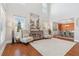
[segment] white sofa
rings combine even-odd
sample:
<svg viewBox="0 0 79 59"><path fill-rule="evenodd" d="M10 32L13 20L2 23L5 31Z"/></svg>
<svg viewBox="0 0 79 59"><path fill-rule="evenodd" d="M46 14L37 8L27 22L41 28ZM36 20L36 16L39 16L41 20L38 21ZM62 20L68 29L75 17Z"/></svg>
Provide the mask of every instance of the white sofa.
<svg viewBox="0 0 79 59"><path fill-rule="evenodd" d="M29 36L29 34L25 31L21 31L19 32L15 32L15 39L16 37L15 41L18 40L23 43L27 43L33 40L33 37Z"/></svg>
<svg viewBox="0 0 79 59"><path fill-rule="evenodd" d="M24 37L19 40L23 43L27 43L31 41L33 41L33 37L27 36L29 37Z"/></svg>
<svg viewBox="0 0 79 59"><path fill-rule="evenodd" d="M22 32L22 36L20 40L21 42L26 43L27 43L33 40L33 37L29 36L29 35L28 31L24 30Z"/></svg>

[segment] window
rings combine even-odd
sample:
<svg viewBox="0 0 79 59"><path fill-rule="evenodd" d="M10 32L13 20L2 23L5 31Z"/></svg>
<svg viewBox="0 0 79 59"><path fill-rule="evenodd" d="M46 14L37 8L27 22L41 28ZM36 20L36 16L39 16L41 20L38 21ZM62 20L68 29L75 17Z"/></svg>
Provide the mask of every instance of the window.
<svg viewBox="0 0 79 59"><path fill-rule="evenodd" d="M16 27L17 26L19 21L21 24L21 28L23 29L27 28L25 26L25 17L19 16L15 16Z"/></svg>
<svg viewBox="0 0 79 59"><path fill-rule="evenodd" d="M42 12L45 14L49 13L48 12L48 4L47 3L43 3L42 6Z"/></svg>

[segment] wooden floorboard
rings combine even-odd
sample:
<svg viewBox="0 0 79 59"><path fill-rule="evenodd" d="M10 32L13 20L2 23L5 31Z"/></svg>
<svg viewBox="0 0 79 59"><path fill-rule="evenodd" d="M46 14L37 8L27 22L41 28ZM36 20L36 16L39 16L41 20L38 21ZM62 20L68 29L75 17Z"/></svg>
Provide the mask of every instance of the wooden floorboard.
<svg viewBox="0 0 79 59"><path fill-rule="evenodd" d="M17 52L18 49L19 51L19 53L17 53L21 56L42 56L42 54L41 54L34 48L29 44L24 44L18 43L20 44L7 44L3 52L2 56L16 56ZM78 43L75 45L67 52L65 56L79 56L79 43Z"/></svg>
<svg viewBox="0 0 79 59"><path fill-rule="evenodd" d="M24 44L18 43L20 44L7 44L3 52L2 56L14 56L18 55L23 56L42 56L40 53L29 44Z"/></svg>
<svg viewBox="0 0 79 59"><path fill-rule="evenodd" d="M79 43L78 43L72 47L67 53L65 56L79 56Z"/></svg>

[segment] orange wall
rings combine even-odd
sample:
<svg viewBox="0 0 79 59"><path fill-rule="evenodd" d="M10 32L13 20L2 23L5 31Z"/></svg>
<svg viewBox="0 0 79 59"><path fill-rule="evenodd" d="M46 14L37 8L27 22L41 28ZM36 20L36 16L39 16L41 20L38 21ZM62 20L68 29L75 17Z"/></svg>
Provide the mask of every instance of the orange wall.
<svg viewBox="0 0 79 59"><path fill-rule="evenodd" d="M74 30L74 23L70 23L66 24L58 24L59 31L60 30L62 31L67 30Z"/></svg>

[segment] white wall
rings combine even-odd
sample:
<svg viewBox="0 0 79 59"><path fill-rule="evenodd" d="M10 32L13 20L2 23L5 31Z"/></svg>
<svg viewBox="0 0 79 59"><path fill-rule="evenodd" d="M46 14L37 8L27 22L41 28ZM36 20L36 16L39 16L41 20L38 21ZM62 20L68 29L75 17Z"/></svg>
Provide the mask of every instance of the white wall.
<svg viewBox="0 0 79 59"><path fill-rule="evenodd" d="M6 34L6 14L5 9L3 5L4 4L0 4L0 55L1 55L7 43Z"/></svg>
<svg viewBox="0 0 79 59"><path fill-rule="evenodd" d="M79 17L75 18L75 22L74 20L75 24L75 35L74 33L75 37L75 41L79 42Z"/></svg>

